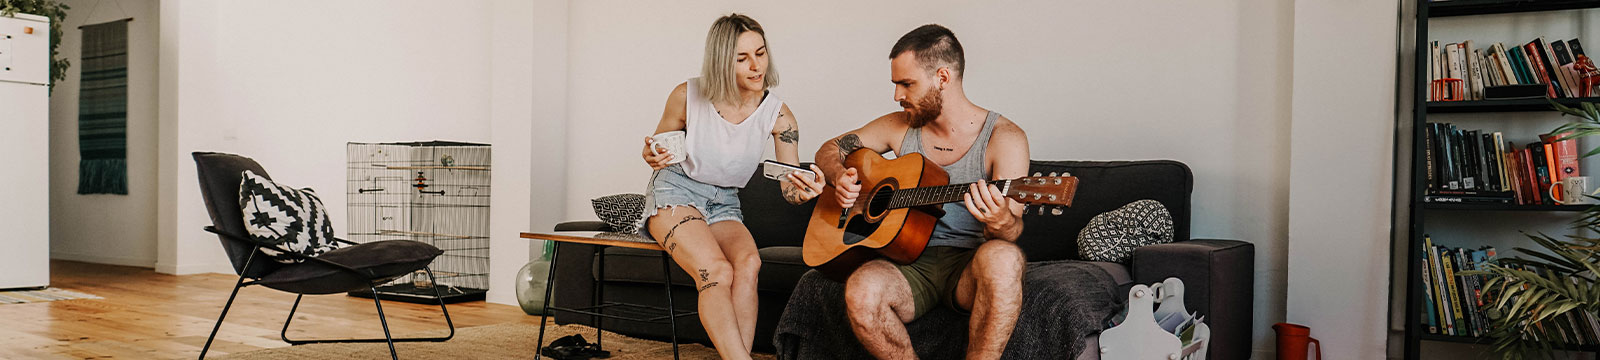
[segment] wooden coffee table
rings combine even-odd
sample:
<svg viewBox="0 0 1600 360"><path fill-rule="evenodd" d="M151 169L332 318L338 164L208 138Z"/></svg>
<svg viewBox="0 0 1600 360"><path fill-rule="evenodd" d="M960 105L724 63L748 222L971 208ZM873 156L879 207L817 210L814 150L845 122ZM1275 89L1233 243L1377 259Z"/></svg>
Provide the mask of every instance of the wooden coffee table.
<svg viewBox="0 0 1600 360"><path fill-rule="evenodd" d="M591 306L580 308L566 308L553 306L550 300L555 283L555 263L561 260L557 257L560 246L552 247L552 269L548 272L544 299L545 311L541 313L541 324L546 322L551 311L562 311L590 315L597 330L595 346L600 347L602 343L603 323L600 318L671 325L674 359L678 358L678 349L676 317L697 315L697 312L677 312L673 300L670 279L672 260L659 244L650 239L635 235L603 232L584 231L580 232L521 233L520 238L592 245L600 247L603 256L598 256L597 274L593 284L595 292ZM665 309L657 307L632 304L605 302L603 296L605 265L604 248L613 246L649 250L660 252L663 274L662 282L668 305ZM631 312L648 314L644 317L631 317L605 313L606 309L627 309ZM539 350L544 344L545 330L542 326L535 347L536 359L540 357Z"/></svg>

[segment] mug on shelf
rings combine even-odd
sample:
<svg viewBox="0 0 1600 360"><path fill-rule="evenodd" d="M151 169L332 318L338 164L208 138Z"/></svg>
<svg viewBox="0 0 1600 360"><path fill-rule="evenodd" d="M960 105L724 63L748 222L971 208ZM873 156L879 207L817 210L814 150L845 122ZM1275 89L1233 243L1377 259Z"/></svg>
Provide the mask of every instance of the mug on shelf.
<svg viewBox="0 0 1600 360"><path fill-rule="evenodd" d="M1553 200L1558 204L1567 205L1590 204L1596 204L1595 199L1589 197L1596 194L1589 191L1589 187L1587 183L1588 176L1573 176L1564 179L1558 183L1552 184L1547 191ZM1561 191L1557 193L1558 184Z"/></svg>

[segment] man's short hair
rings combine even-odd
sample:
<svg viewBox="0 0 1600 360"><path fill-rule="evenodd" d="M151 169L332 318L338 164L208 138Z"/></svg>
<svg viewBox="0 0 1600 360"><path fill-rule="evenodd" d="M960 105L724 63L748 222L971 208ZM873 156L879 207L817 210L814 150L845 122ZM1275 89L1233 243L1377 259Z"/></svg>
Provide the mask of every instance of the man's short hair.
<svg viewBox="0 0 1600 360"><path fill-rule="evenodd" d="M919 27L909 32L900 38L890 51L889 58L893 59L908 51L913 53L918 61L931 72L942 66L947 66L956 72L956 79L961 79L964 72L964 53L961 45L952 31L945 27L937 24L928 24Z"/></svg>

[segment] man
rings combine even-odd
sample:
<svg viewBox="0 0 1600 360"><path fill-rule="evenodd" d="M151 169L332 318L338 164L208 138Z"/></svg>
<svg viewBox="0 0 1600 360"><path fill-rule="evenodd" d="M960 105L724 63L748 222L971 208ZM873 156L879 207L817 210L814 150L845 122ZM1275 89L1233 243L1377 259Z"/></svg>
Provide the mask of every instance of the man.
<svg viewBox="0 0 1600 360"><path fill-rule="evenodd" d="M904 35L890 51L891 79L895 86L894 98L905 110L884 115L823 145L814 158L825 174L835 174L836 198L819 201L836 201L848 209L859 197L858 170L844 167L845 156L858 149L901 154L919 153L948 171L951 183L974 182L962 202L946 204L926 250L914 264L898 265L879 258L860 267L846 281L845 297L852 329L867 350L880 359L915 358L905 325L940 305L971 313L967 358L1000 358L1020 311L1025 258L1014 242L1021 233L1023 205L1004 197L997 187L985 183L986 179L1025 177L1029 164L1029 150L1025 132L1007 118L971 103L963 91L964 55L960 44L950 29L930 23Z"/></svg>

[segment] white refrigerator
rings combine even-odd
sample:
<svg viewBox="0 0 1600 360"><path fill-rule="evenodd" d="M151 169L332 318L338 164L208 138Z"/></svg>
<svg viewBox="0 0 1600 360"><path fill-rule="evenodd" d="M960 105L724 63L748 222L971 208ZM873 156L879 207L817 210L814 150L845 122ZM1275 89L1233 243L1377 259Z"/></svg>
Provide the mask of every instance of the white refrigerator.
<svg viewBox="0 0 1600 360"><path fill-rule="evenodd" d="M0 166L0 289L46 287L49 283L49 138L48 129L49 25L48 18L18 13L13 17L0 16L0 158L6 159Z"/></svg>

